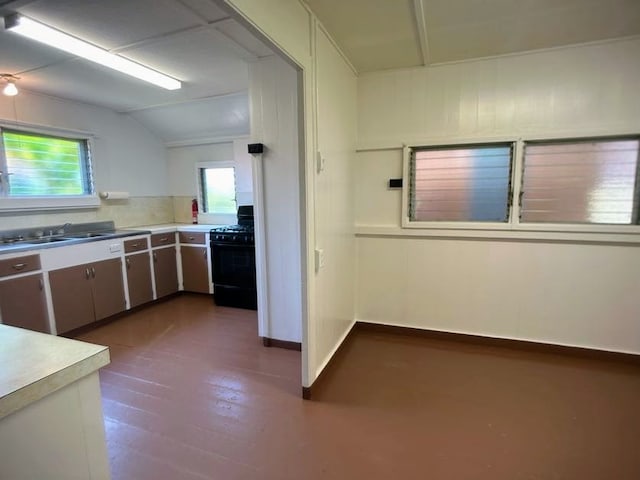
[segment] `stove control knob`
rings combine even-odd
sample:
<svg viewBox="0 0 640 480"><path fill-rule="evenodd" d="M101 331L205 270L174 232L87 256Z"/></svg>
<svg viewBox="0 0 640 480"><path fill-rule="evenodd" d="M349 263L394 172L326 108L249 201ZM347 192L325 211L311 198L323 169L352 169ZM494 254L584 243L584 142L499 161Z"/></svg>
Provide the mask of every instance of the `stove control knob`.
<svg viewBox="0 0 640 480"><path fill-rule="evenodd" d="M235 234L232 238L233 241L237 241L238 238Z"/></svg>

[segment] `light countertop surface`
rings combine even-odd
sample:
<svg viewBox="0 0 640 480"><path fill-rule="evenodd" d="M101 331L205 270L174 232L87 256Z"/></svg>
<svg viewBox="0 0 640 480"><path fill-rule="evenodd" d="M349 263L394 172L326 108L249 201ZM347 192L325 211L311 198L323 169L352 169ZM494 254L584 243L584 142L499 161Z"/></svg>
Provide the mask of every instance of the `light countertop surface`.
<svg viewBox="0 0 640 480"><path fill-rule="evenodd" d="M110 362L108 347L78 341L0 324L0 419L94 372Z"/></svg>
<svg viewBox="0 0 640 480"><path fill-rule="evenodd" d="M162 224L160 225L151 225L136 227L131 227L132 230L146 230L152 233L164 233L173 231L202 232L208 233L213 228L224 226L220 224Z"/></svg>

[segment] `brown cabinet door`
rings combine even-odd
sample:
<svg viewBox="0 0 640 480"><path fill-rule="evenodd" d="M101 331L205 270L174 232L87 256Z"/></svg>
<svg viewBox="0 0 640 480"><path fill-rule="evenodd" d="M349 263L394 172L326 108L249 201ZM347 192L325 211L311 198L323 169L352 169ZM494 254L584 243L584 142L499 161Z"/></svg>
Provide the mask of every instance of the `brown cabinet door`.
<svg viewBox="0 0 640 480"><path fill-rule="evenodd" d="M185 291L204 293L209 293L208 267L207 252L207 247L191 247L181 246L181 253L183 281L183 286Z"/></svg>
<svg viewBox="0 0 640 480"><path fill-rule="evenodd" d="M91 284L91 273L89 265L81 265L48 272L57 333L60 334L95 321L94 307Z"/></svg>
<svg viewBox="0 0 640 480"><path fill-rule="evenodd" d="M150 256L148 252L126 256L125 260L127 275L129 298L131 308L144 304L153 300L153 295L151 277Z"/></svg>
<svg viewBox="0 0 640 480"><path fill-rule="evenodd" d="M126 307L122 274L122 263L120 258L116 258L93 263L90 265L92 280L92 286L95 314L95 320L100 320L124 311Z"/></svg>
<svg viewBox="0 0 640 480"><path fill-rule="evenodd" d="M161 248L155 249L152 254L153 255L154 275L156 287L156 291L157 299L169 295L178 291L178 283L176 257L176 252L175 247Z"/></svg>
<svg viewBox="0 0 640 480"><path fill-rule="evenodd" d="M17 278L0 281L0 312L3 324L19 327L46 333L50 333L44 287L43 274L36 274Z"/></svg>

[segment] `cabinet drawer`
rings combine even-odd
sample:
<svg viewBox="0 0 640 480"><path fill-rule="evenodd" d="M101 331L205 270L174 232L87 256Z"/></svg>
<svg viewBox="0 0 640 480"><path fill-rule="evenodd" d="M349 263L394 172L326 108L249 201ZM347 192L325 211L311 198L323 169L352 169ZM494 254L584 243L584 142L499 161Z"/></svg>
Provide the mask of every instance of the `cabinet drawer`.
<svg viewBox="0 0 640 480"><path fill-rule="evenodd" d="M205 244L205 232L179 232L179 239L180 243L189 244Z"/></svg>
<svg viewBox="0 0 640 480"><path fill-rule="evenodd" d="M148 242L146 238L137 238L139 239L124 240L124 249L125 253L129 253L148 249Z"/></svg>
<svg viewBox="0 0 640 480"><path fill-rule="evenodd" d="M40 257L39 253L32 255L28 255L4 260L0 260L0 277L8 276L31 271L39 270L41 268Z"/></svg>
<svg viewBox="0 0 640 480"><path fill-rule="evenodd" d="M170 232L166 233L159 233L151 235L151 246L154 247L168 245L175 244L176 239L175 238L175 232Z"/></svg>

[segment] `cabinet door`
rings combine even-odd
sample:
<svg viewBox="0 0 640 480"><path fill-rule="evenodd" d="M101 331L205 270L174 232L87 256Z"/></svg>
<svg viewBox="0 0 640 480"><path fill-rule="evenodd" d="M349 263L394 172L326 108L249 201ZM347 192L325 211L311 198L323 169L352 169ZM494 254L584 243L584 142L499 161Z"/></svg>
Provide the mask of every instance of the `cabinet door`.
<svg viewBox="0 0 640 480"><path fill-rule="evenodd" d="M46 333L50 333L44 287L43 274L36 274L17 278L0 281L0 312L3 324L19 327Z"/></svg>
<svg viewBox="0 0 640 480"><path fill-rule="evenodd" d="M91 269L94 305L95 311L95 319L100 320L124 311L126 307L122 274L122 263L120 258L116 258L93 263L90 267Z"/></svg>
<svg viewBox="0 0 640 480"><path fill-rule="evenodd" d="M183 287L185 291L204 293L210 293L209 284L207 252L207 247L190 247L182 246L181 251L183 282Z"/></svg>
<svg viewBox="0 0 640 480"><path fill-rule="evenodd" d="M128 288L130 303L131 308L144 304L153 300L153 294L151 278L150 256L148 252L131 255L126 256L125 261L127 274Z"/></svg>
<svg viewBox="0 0 640 480"><path fill-rule="evenodd" d="M175 247L169 247L165 248L160 248L153 251L153 255L154 275L156 287L156 296L159 298L169 295L178 291L178 283L176 257L176 252Z"/></svg>
<svg viewBox="0 0 640 480"><path fill-rule="evenodd" d="M88 265L81 265L48 272L57 333L60 334L90 323L95 320L93 299L90 278L90 270Z"/></svg>

